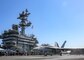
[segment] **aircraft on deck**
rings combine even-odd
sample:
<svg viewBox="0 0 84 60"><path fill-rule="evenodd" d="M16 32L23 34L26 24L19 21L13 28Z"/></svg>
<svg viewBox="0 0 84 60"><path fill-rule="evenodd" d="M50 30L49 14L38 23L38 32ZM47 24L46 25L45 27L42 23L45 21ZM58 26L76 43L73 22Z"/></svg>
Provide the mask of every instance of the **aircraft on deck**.
<svg viewBox="0 0 84 60"><path fill-rule="evenodd" d="M38 53L43 54L46 52L50 53L51 52L54 54L61 54L59 53L66 54L64 53L68 54L72 53L71 52L70 48L64 48L65 45L67 41L64 41L64 42L60 48L59 45L57 42L55 42L55 46L39 46L34 48L33 50Z"/></svg>

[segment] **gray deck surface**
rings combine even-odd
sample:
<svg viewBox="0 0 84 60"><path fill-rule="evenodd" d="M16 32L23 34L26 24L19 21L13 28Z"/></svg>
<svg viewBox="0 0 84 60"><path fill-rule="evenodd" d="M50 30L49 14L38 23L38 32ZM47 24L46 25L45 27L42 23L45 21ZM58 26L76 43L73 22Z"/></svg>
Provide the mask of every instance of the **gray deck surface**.
<svg viewBox="0 0 84 60"><path fill-rule="evenodd" d="M37 55L39 56L2 56L1 55L0 60L84 60L84 55L65 55L61 56L57 55L49 56L50 55L46 56L41 56Z"/></svg>

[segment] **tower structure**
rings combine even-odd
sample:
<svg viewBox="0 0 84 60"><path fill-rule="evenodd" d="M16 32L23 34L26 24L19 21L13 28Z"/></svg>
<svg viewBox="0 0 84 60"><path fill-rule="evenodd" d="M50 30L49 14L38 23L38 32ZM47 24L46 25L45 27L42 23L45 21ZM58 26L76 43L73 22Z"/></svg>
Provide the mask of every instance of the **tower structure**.
<svg viewBox="0 0 84 60"><path fill-rule="evenodd" d="M27 9L18 15L20 16L16 19L20 19L21 21L19 24L19 25L21 29L21 34L24 35L25 33L25 28L30 26L31 24L30 20L29 22L27 18L30 14Z"/></svg>
<svg viewBox="0 0 84 60"><path fill-rule="evenodd" d="M17 19L20 19L21 20L19 24L14 24L12 25L12 29L9 29L5 31L0 35L0 39L2 39L3 47L4 49L10 49L15 51L19 51L19 52L30 52L35 47L38 42L37 39L33 34L32 36L28 35L25 34L25 29L26 29L26 27L28 27L31 26L31 22L27 18L30 14L26 8L26 10L19 14L19 17ZM21 31L19 31L19 29L18 29L19 27L21 28ZM21 32L21 33L20 32Z"/></svg>

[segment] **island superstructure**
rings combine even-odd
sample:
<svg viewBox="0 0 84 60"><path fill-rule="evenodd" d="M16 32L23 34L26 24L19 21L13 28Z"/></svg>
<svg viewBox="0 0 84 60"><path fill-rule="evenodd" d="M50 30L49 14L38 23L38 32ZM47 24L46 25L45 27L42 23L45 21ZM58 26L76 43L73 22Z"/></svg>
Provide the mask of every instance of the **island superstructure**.
<svg viewBox="0 0 84 60"><path fill-rule="evenodd" d="M2 47L5 49L10 49L15 51L24 52L29 52L37 45L38 41L34 34L30 34L30 35L25 34L25 30L26 28L31 26L32 23L27 19L29 18L27 18L30 14L27 9L24 11L21 12L23 13L20 13L18 18L16 18L20 20L20 23L18 24L14 24L12 25L12 29L6 30L0 35L0 37L2 40Z"/></svg>

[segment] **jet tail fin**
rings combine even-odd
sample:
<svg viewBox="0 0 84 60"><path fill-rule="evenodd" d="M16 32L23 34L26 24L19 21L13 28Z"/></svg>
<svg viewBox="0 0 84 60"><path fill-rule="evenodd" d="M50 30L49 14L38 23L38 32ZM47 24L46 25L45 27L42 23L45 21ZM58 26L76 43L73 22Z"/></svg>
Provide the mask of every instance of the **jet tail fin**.
<svg viewBox="0 0 84 60"><path fill-rule="evenodd" d="M65 48L64 47L67 41L65 40L61 47L61 48Z"/></svg>
<svg viewBox="0 0 84 60"><path fill-rule="evenodd" d="M58 47L59 47L59 44L56 42L55 41L55 46Z"/></svg>

